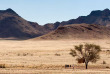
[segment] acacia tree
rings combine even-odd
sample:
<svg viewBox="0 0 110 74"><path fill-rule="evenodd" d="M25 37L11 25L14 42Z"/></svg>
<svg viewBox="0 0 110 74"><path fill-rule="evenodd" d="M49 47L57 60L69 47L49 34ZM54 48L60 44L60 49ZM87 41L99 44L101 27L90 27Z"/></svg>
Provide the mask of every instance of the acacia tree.
<svg viewBox="0 0 110 74"><path fill-rule="evenodd" d="M77 61L83 59L84 60L83 63L85 63L86 69L88 68L88 64L89 62L96 63L98 59L100 59L99 53L101 50L100 46L99 45L91 44L84 44L86 45L81 45L75 46L75 50L73 50L71 49L70 55L74 56L72 57L77 57L76 61L77 59Z"/></svg>

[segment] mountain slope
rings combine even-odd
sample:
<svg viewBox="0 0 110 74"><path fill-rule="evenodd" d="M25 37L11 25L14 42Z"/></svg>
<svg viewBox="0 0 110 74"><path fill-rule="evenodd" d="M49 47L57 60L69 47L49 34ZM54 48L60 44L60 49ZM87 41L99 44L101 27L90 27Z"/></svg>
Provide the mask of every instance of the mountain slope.
<svg viewBox="0 0 110 74"><path fill-rule="evenodd" d="M99 25L95 25L85 24L74 24L70 25L67 25L60 27L56 30L52 32L45 35L41 36L37 38L33 38L36 39L103 39L110 38L110 28L108 27L103 26Z"/></svg>
<svg viewBox="0 0 110 74"><path fill-rule="evenodd" d="M0 37L3 38L11 37L20 38L31 38L35 37L40 36L50 31L51 30L46 31L46 29L42 26L39 25L39 24L32 22L27 21L21 17L14 11L12 9L9 9L5 10L1 10L0 13Z"/></svg>

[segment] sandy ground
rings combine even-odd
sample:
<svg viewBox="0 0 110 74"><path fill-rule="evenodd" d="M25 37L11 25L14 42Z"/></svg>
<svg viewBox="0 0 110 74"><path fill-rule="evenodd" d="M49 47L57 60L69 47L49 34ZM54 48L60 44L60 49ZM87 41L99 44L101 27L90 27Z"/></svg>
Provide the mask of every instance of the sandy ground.
<svg viewBox="0 0 110 74"><path fill-rule="evenodd" d="M110 52L106 50L110 50L110 40L48 40L44 41L36 40L38 41L28 40L0 40L0 66L4 66L7 68L0 68L0 73L16 73L22 74L26 73L31 74L72 74L70 73L79 74L110 74L110 69L107 67L110 67L110 63L109 65L110 59ZM85 68L84 64L78 64L76 60L70 54L69 56L70 49L74 49L74 45L82 44L86 44L84 43L93 43L99 45L100 45L103 51L100 53L101 57L101 58L96 64L90 63L89 64L88 70L85 70ZM69 68L70 69L66 69L64 68L65 64L69 64L70 65L74 64L75 65L75 69L74 70ZM106 63L107 64L102 64L103 62L104 60Z"/></svg>

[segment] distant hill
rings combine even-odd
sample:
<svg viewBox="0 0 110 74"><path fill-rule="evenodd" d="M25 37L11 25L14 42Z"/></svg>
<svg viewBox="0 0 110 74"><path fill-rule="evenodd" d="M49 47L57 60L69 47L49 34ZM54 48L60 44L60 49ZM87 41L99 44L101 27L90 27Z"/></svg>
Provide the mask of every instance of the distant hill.
<svg viewBox="0 0 110 74"><path fill-rule="evenodd" d="M39 39L43 39L48 40L49 38L49 40L64 39L106 39L110 38L110 27L107 27L99 25L85 24L73 24L71 25L67 25L60 27L54 31L45 35L41 36L37 38L34 38L34 40Z"/></svg>

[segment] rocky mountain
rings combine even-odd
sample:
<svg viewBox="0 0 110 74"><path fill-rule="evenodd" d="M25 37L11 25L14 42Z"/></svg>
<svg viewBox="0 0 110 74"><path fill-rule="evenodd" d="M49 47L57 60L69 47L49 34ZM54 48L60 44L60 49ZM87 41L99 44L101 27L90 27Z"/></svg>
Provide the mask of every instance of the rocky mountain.
<svg viewBox="0 0 110 74"><path fill-rule="evenodd" d="M76 19L71 19L71 20L59 22L53 23L54 27L54 29L55 29L60 26L68 25L73 24L79 24L83 23L90 24L97 24L107 26L107 27L110 26L110 10L109 9L105 9L105 10L100 11L102 10L96 10L91 12L89 15L85 16L81 16Z"/></svg>
<svg viewBox="0 0 110 74"><path fill-rule="evenodd" d="M32 22L26 20L19 16L16 12L11 9L6 9L8 10L0 10L0 38L6 38L10 37L19 38L31 38L35 37L40 36L50 31L51 30L48 30L44 27L39 25L39 24Z"/></svg>
<svg viewBox="0 0 110 74"><path fill-rule="evenodd" d="M67 25L60 27L54 31L42 36L38 37L39 38L34 38L35 40L38 39L43 39L48 40L49 38L49 40L53 39L51 40L55 39L53 40L60 39L106 39L110 38L110 27L106 27L102 25L98 25L88 24L70 24L72 25Z"/></svg>

